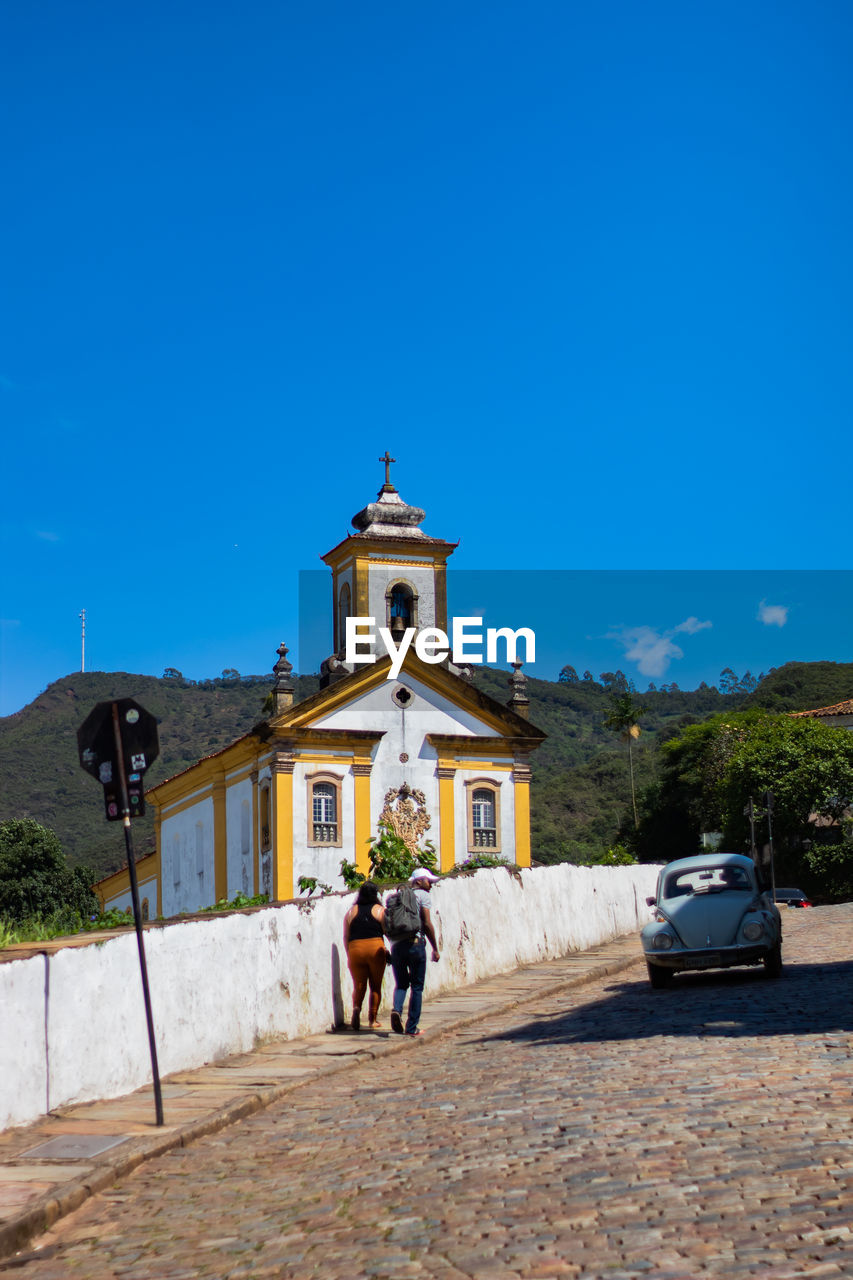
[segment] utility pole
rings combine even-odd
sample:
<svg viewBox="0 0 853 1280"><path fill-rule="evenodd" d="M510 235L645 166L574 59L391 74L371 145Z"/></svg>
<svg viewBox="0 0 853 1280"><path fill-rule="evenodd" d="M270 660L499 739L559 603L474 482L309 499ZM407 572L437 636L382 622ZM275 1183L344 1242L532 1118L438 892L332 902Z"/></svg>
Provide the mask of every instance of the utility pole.
<svg viewBox="0 0 853 1280"><path fill-rule="evenodd" d="M81 620L81 673L85 671L85 644L86 622L86 611L84 607L78 616Z"/></svg>

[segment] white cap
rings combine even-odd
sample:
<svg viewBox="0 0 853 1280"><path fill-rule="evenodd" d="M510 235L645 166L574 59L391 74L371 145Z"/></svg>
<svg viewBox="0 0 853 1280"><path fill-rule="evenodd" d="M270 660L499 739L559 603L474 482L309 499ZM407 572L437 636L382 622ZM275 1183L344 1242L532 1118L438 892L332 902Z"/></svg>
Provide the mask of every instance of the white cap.
<svg viewBox="0 0 853 1280"><path fill-rule="evenodd" d="M409 877L410 883L414 883L424 878L431 883L438 881L439 877L429 870L425 868L417 868Z"/></svg>

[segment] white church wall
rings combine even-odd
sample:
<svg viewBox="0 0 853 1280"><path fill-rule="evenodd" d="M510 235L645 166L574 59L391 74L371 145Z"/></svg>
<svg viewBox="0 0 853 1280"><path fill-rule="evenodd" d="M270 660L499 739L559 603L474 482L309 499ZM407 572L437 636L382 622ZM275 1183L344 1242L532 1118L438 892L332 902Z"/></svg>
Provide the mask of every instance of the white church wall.
<svg viewBox="0 0 853 1280"><path fill-rule="evenodd" d="M194 913L201 907L211 905L215 899L214 866L214 812L212 796L208 796L173 815L164 815L161 826L161 849L163 916L170 917L185 912Z"/></svg>
<svg viewBox="0 0 853 1280"><path fill-rule="evenodd" d="M465 783L475 779L489 779L500 787L500 856L509 863L515 863L515 827L514 786L509 769L500 770L481 765L481 767L457 769L454 779L454 816L456 851L456 865L463 862L472 854L468 847L468 788ZM482 851L488 853L488 848Z"/></svg>
<svg viewBox="0 0 853 1280"><path fill-rule="evenodd" d="M161 1075L201 1066L275 1038L295 1038L320 1032L349 1014L352 987L342 946L342 920L354 896L343 894L245 912L177 922L146 929L145 942ZM15 1037L0 1037L0 1128L28 1123L51 1108L128 1093L150 1081L150 1065L135 936L132 930L103 941L0 964L0 1002L6 1023L16 1028ZM485 870L435 885L432 902L442 952L440 961L428 967L427 998L517 966L554 958L640 928L650 916L644 898L654 891L658 867L582 868L564 865L523 871ZM389 972L383 989L386 1010L394 985Z"/></svg>
<svg viewBox="0 0 853 1280"><path fill-rule="evenodd" d="M494 730L482 720L454 704L403 669L398 680L385 680L343 706L311 722L311 728L384 730L386 734L396 735L400 750L419 752L426 733L494 736ZM404 684L415 696L404 710L392 700L393 691Z"/></svg>
<svg viewBox="0 0 853 1280"><path fill-rule="evenodd" d="M298 893L298 880L302 875L316 878L318 882L330 885L333 890L344 889L344 883L340 874L340 865L343 858L351 862L355 861L354 829L355 825L354 800L354 781L349 758L330 755L327 760L311 762L297 762L294 769L293 788L293 875L294 893ZM309 847L308 776L321 772L337 776L341 783L341 847Z"/></svg>
<svg viewBox="0 0 853 1280"><path fill-rule="evenodd" d="M468 712L462 710L404 670L399 681L386 681L351 703L317 721L314 727L344 729L373 728L384 733L374 750L371 780L371 834L375 831L386 793L406 782L411 787L423 791L432 824L425 837L433 841L440 859L439 794L436 766L437 752L425 739L428 733L492 736L494 730ZM467 819L461 781L457 780L454 861L463 862L467 856ZM506 830L510 857L514 857L514 812L511 786L502 785L502 831ZM403 709L394 701L393 692L404 685L414 696ZM509 774L494 771L495 778L505 784ZM476 776L492 776L487 768L475 770ZM336 868L335 880L326 881L336 887L342 884Z"/></svg>
<svg viewBox="0 0 853 1280"><path fill-rule="evenodd" d="M148 878L138 880L139 899L141 904L147 899L149 906L149 919L153 920L161 915L157 890L157 877L155 875ZM130 890L118 893L106 899L105 910L115 909L121 911L132 910L132 899Z"/></svg>
<svg viewBox="0 0 853 1280"><path fill-rule="evenodd" d="M390 582L406 581L418 595L417 620L419 628L435 627L435 608L434 563L431 557L424 557L424 567L409 564L392 564L370 565L368 569L368 616L375 619L377 627L387 625L386 614L386 593Z"/></svg>
<svg viewBox="0 0 853 1280"><path fill-rule="evenodd" d="M232 781L226 778L226 795L227 899L232 900L239 891L251 897L253 890L253 862L252 783L248 773L243 777Z"/></svg>

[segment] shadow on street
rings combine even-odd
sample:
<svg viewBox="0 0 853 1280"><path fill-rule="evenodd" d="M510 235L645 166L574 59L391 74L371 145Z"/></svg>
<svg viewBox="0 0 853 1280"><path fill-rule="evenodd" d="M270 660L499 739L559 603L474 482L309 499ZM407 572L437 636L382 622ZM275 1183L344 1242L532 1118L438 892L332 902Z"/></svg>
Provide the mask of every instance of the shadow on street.
<svg viewBox="0 0 853 1280"><path fill-rule="evenodd" d="M524 1024L481 1040L556 1044L630 1040L666 1036L744 1037L853 1032L853 962L786 965L780 980L767 980L761 968L679 974L670 988L654 992L646 981L613 983L606 998L563 1012L546 1012Z"/></svg>

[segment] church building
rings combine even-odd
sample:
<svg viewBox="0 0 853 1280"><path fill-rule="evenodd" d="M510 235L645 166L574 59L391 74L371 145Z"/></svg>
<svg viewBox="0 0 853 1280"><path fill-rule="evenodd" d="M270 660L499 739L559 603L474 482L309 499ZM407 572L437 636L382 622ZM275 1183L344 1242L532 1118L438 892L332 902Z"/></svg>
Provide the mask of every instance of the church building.
<svg viewBox="0 0 853 1280"><path fill-rule="evenodd" d="M322 666L320 691L295 704L286 645L280 645L269 717L228 746L151 789L145 798L155 811L156 852L137 866L149 917L191 913L241 892L281 901L297 896L301 876L340 889L343 858L367 873L369 844L383 821L401 833L413 847L431 841L442 872L484 851L521 866L530 866L530 754L546 736L529 722L525 681L515 661L507 705L478 691L470 668L421 660L411 642L395 678L389 678L393 661L379 644L373 662L347 662L347 618L371 618L395 638L436 628L448 633L446 571L455 546L420 529L426 513L405 503L390 479L391 458L385 453L385 481L376 498L352 518L354 531L322 557L331 570L333 652ZM130 899L126 870L97 885L104 906L128 906Z"/></svg>

